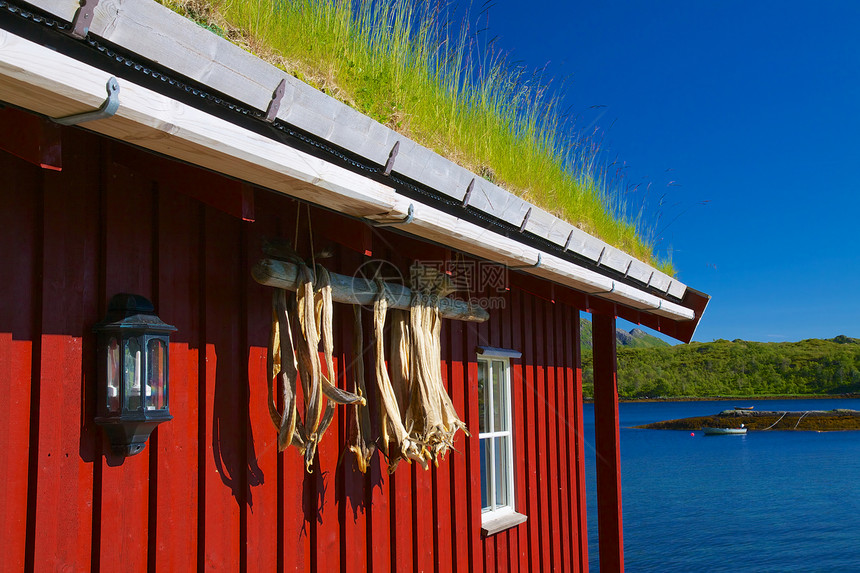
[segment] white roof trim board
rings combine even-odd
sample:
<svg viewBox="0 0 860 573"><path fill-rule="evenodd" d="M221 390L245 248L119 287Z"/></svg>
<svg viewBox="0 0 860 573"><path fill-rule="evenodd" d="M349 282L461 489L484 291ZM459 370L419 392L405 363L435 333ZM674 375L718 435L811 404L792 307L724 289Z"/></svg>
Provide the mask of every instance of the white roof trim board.
<svg viewBox="0 0 860 573"><path fill-rule="evenodd" d="M395 141L401 145L393 170L461 201L471 180L476 180L469 204L519 227L531 209L525 229L599 264L631 278L678 300L687 290L683 284L427 150L157 4L138 0L101 0L89 31L265 112L275 85L285 78L287 87L277 118L384 165ZM120 78L120 110L115 117L86 124L88 129L354 216L375 219L403 218L411 202L391 188L249 131ZM540 256L541 265L526 272L656 315L682 321L695 319L693 310L435 209L414 201L414 220L399 227L405 232L446 244L468 253L511 266L532 265ZM104 98L108 73L0 30L0 99L53 118L98 108ZM76 0L34 0L29 3L70 22L79 6Z"/></svg>

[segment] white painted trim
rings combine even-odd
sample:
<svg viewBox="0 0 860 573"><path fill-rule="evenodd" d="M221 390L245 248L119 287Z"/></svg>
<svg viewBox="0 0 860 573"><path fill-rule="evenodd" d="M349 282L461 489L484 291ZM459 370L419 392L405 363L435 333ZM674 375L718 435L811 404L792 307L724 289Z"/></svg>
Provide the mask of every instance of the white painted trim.
<svg viewBox="0 0 860 573"><path fill-rule="evenodd" d="M496 512L492 514L484 514L482 517L482 536L487 537L506 530L521 524L527 521L527 516L515 511L507 511L503 512Z"/></svg>
<svg viewBox="0 0 860 573"><path fill-rule="evenodd" d="M476 350L478 355L485 358L489 358L493 357L500 358L510 358L517 359L521 358L522 354L520 351L509 349L498 348L486 346L477 346Z"/></svg>

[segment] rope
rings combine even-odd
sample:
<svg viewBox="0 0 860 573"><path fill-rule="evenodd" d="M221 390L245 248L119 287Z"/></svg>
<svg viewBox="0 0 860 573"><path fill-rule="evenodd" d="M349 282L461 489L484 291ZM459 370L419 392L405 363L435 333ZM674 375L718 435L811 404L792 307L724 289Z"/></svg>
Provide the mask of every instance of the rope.
<svg viewBox="0 0 860 573"><path fill-rule="evenodd" d="M765 431L770 429L777 425L785 416L788 412L789 411L787 411L783 413L783 414L776 422L767 428L761 431Z"/></svg>
<svg viewBox="0 0 860 573"><path fill-rule="evenodd" d="M810 411L807 411L803 413L799 418L793 429L797 429L798 426L800 422L806 415L810 413Z"/></svg>

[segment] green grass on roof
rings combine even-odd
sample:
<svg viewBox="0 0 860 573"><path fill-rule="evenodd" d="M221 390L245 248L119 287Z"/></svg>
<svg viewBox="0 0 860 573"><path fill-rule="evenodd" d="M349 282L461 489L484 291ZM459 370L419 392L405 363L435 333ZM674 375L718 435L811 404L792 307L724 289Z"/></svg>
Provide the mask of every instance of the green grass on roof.
<svg viewBox="0 0 860 573"><path fill-rule="evenodd" d="M607 184L599 147L581 138L566 124L559 111L558 98L540 76L511 65L491 49L478 49L464 25L454 38L441 3L416 0L380 0L373 2L318 0L158 0L165 5L215 31L293 75L393 129L639 259L674 274L671 262L655 260L652 233L639 210L631 214L622 190Z"/></svg>

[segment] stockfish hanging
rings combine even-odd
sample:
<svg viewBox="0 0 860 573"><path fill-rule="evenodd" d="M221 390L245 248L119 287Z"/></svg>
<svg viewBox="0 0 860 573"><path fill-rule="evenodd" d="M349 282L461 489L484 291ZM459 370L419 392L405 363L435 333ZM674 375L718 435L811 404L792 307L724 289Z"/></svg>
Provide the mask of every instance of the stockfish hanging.
<svg viewBox="0 0 860 573"><path fill-rule="evenodd" d="M267 362L269 375L268 404L271 419L278 431L278 448L281 452L291 445L296 446L304 458L307 471L311 473L318 444L333 420L336 404L354 404L356 409L349 440L349 450L355 454L358 469L365 473L376 449L382 450L392 473L402 460L419 462L426 470L431 460L437 465L452 448L457 431L462 430L469 435L442 382L440 336L441 330L440 297L444 295L444 281L430 281L430 287L407 289L401 285L370 284L336 275L338 300L356 302L366 291L349 289L370 287L375 294L373 320L376 389L368 388L364 376L364 340L360 306L354 304L353 393L337 388L333 357L333 312L331 276L325 268L315 264L315 274L291 249L282 246L277 253L288 262L276 263L285 269L294 268L294 278L278 278L291 292L276 287L272 304L272 331ZM371 397L379 399L379 435L374 435L367 400ZM486 320L469 306L455 311L452 317L463 320ZM386 318L391 315L390 361L386 367L384 334ZM283 411L279 411L274 398L274 386L281 387ZM408 296L408 310L389 310L394 299L400 308L405 308L404 295ZM449 310L463 304L451 299L444 299ZM277 264L270 261L265 269Z"/></svg>
<svg viewBox="0 0 860 573"><path fill-rule="evenodd" d="M401 405L410 391L408 387L404 388L409 382L402 374L402 370L395 369L394 379L397 383L396 389L385 365L383 330L388 307L388 301L383 291L374 304L375 359L375 369L381 404L380 412L381 420L381 447L388 459L389 471L393 472L401 459L414 460L427 467L423 446L411 436L410 428L404 425ZM401 356L397 363L404 363Z"/></svg>
<svg viewBox="0 0 860 573"><path fill-rule="evenodd" d="M276 291L273 307L273 320L269 356L269 409L272 420L279 432L278 447L281 452L291 444L297 446L304 457L307 471L312 473L313 461L317 447L333 418L335 404L366 404L365 397L337 388L333 359L332 301L329 274L322 266L316 265L318 286L314 289L314 275L306 265L300 264L299 269L299 285L294 300L283 291ZM282 385L284 412L279 414L273 400L272 382L275 378ZM304 415L299 417L296 405L296 373L300 382L304 401ZM326 368L323 372L318 350L322 341Z"/></svg>
<svg viewBox="0 0 860 573"><path fill-rule="evenodd" d="M434 292L422 292L413 286L413 294L409 313L394 311L392 319L392 334L390 358L391 376L385 366L383 351L383 331L388 305L384 290L380 288L380 295L374 305L374 315L376 342L376 375L382 404L381 413L381 447L388 457L389 472L393 472L401 459L418 461L426 469L430 460L437 464L452 447L456 432L461 429L468 435L465 424L461 421L444 387L441 372L441 320L438 303L441 287ZM432 282L438 286L445 283Z"/></svg>
<svg viewBox="0 0 860 573"><path fill-rule="evenodd" d="M366 402L357 406L351 432L349 449L355 454L358 467L361 473L365 473L370 464L371 459L376 449L376 445L373 441L369 406ZM368 395L365 381L364 362L363 355L364 351L363 328L361 316L361 309L360 305L354 305L353 354L353 361L352 366L354 377L355 394L366 399Z"/></svg>

